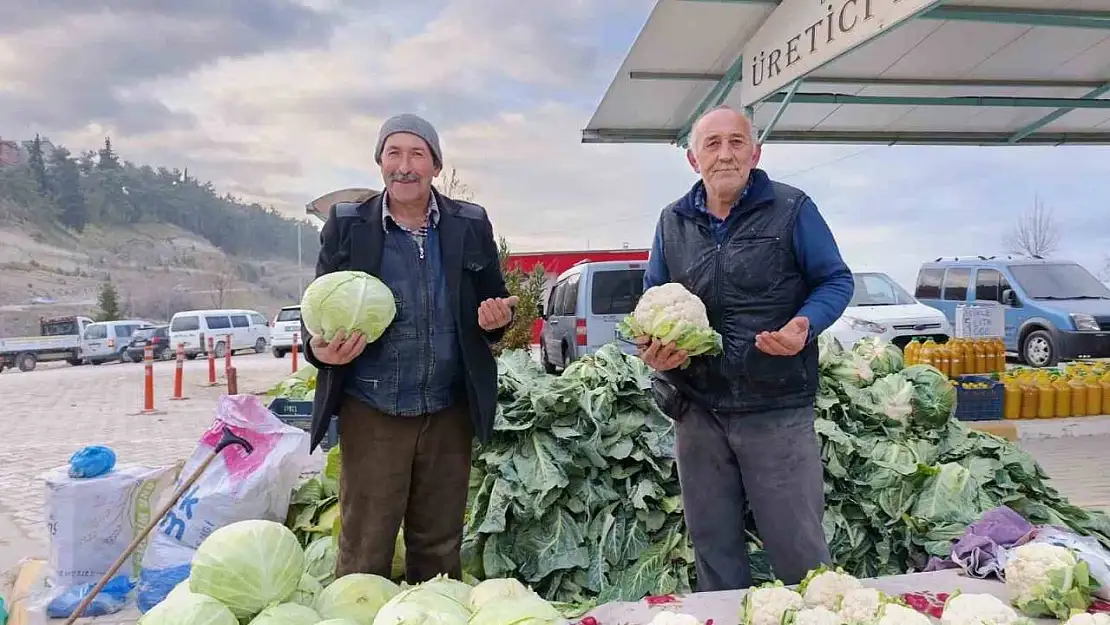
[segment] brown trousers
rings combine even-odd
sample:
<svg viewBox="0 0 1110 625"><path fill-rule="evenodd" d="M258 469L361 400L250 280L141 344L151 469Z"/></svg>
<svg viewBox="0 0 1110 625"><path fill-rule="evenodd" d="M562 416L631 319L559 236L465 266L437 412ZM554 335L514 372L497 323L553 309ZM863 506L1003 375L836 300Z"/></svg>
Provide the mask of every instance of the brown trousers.
<svg viewBox="0 0 1110 625"><path fill-rule="evenodd" d="M473 430L466 404L457 405L434 414L412 417L386 415L349 396L340 407L338 429L341 454L340 510L341 522L337 567L337 577L352 573L368 573L390 578L397 534L403 522L407 581L413 585L444 573L455 579L461 578L461 548L471 460Z"/></svg>

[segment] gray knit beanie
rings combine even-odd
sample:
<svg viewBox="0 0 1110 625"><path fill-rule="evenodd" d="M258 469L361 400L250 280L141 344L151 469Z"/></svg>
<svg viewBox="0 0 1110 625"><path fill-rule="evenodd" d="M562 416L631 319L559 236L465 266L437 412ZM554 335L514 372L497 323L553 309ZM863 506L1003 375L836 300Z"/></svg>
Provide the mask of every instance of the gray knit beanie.
<svg viewBox="0 0 1110 625"><path fill-rule="evenodd" d="M408 133L418 136L427 143L432 153L434 163L438 167L442 167L443 160L438 135L433 125L417 115L405 113L393 117L384 122L380 130L375 156L376 161L380 166L385 143L388 137L396 133Z"/></svg>

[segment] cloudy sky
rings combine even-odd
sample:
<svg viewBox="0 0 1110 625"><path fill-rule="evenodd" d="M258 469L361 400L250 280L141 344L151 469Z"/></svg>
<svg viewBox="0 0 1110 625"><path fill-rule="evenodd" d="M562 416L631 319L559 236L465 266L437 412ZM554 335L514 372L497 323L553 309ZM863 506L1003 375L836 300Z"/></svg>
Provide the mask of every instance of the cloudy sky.
<svg viewBox="0 0 1110 625"><path fill-rule="evenodd" d="M659 209L693 183L693 175L675 146L583 146L579 135L651 9L655 0L418 0L407 4L377 0L38 0L32 3L0 2L0 137L30 137L37 131L75 150L96 148L108 134L123 157L139 163L184 167L235 194L299 212L306 201L335 188L381 184L371 156L378 126L388 115L408 111L424 115L440 128L447 165L455 167L517 250L647 245ZM1053 210L1063 236L1061 253L1100 271L1110 238L1110 148L936 148L841 146L768 146L763 164L773 176L805 189L818 201L853 269L886 270L909 287L920 261L941 255L1004 252L1003 235L1037 195Z"/></svg>

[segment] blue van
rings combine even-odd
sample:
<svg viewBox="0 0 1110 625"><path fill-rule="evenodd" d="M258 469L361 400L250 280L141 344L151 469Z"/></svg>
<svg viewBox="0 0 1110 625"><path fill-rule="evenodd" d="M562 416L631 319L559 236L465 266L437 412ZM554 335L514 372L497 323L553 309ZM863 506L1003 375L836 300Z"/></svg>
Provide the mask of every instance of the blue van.
<svg viewBox="0 0 1110 625"><path fill-rule="evenodd" d="M1033 367L1052 367L1059 361L1083 357L1110 357L1110 289L1082 266L1072 261L1037 258L969 256L937 259L922 265L918 275L915 297L924 304L941 310L954 326L957 304L996 302L1003 306L1005 318L1005 344L1008 352L1015 353L1022 362Z"/></svg>

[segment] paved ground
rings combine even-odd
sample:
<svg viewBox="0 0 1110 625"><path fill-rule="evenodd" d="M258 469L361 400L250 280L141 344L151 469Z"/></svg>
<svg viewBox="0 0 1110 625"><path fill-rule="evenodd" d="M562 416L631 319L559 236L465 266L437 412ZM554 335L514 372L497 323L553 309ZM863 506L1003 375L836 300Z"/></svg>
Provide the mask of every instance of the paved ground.
<svg viewBox="0 0 1110 625"><path fill-rule="evenodd" d="M1110 435L1098 435L1022 441L1021 445L1035 457L1052 480L1053 485L1070 499L1075 505L1100 509L1110 513Z"/></svg>
<svg viewBox="0 0 1110 625"><path fill-rule="evenodd" d="M0 470L0 571L6 570L23 556L42 555L44 546L43 509L45 488L36 478L42 471L65 464L74 451L88 444L106 444L116 452L118 461L157 465L171 464L188 456L202 431L211 423L216 399L227 390L225 386L207 387L207 362L199 360L184 365L184 401L170 401L174 362L155 363L155 408L163 414L141 415L144 371L142 364L108 364L96 367L44 366L32 372L4 371L0 376L0 431L4 432ZM268 354L235 356L240 393L261 392L290 372L291 358L277 360ZM223 361L217 363L217 378L223 384ZM38 553L24 553L37 547Z"/></svg>

